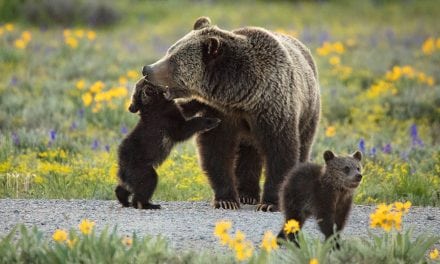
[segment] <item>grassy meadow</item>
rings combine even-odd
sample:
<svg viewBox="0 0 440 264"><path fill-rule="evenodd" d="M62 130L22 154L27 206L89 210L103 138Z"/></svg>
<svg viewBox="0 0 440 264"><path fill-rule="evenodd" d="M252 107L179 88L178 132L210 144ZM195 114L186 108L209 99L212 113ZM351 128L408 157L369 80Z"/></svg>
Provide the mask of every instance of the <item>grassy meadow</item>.
<svg viewBox="0 0 440 264"><path fill-rule="evenodd" d="M196 18L203 15L210 16L214 24L227 30L249 25L259 26L295 36L309 46L318 64L322 97L322 118L313 151L313 160L322 164L322 152L329 148L339 153L353 152L359 148L365 155L364 178L354 201L361 204L411 200L414 205L440 205L440 31L438 24L440 5L435 1L390 1L288 2L276 1L268 3L261 1L127 1L113 3L120 14L120 20L115 25L95 28L81 22L69 27L56 25L36 26L19 17L11 22L0 22L0 198L67 198L114 199L113 190L117 180L116 149L121 140L137 121L138 117L126 110L133 85L140 76L141 67L160 58L170 45L190 30ZM157 200L211 200L212 192L205 176L199 167L194 142L178 145L169 158L159 169L159 185L153 197Z"/></svg>

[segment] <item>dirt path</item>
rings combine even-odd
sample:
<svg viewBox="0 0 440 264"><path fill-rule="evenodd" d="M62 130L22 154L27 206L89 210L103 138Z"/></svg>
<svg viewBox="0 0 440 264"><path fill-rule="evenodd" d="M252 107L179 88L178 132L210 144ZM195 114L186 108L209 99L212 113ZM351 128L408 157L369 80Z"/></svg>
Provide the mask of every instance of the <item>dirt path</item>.
<svg viewBox="0 0 440 264"><path fill-rule="evenodd" d="M216 222L223 219L227 219L233 221L233 228L242 230L256 245L260 244L264 231L271 230L277 234L282 224L283 218L281 213L271 213L255 212L253 206L247 206L237 211L215 210L206 202L162 202L162 210L151 211L122 208L114 201L80 200L30 200L0 199L0 237L9 232L17 223L23 223L29 226L37 226L39 230L51 235L54 230L58 228L70 229L72 227L76 228L81 219L87 218L96 222L96 228L101 231L106 225L112 227L117 226L120 234L131 234L135 232L141 236L148 234L153 235L161 235L169 240L176 249L201 249L212 250L221 247L213 235L213 229ZM404 217L403 227L407 228L413 225L415 234L426 232L433 234L440 234L440 208L432 207L413 207L408 215ZM374 210L374 206L355 206L343 235L348 236L366 236L369 223L369 214ZM305 226L306 234L319 235L315 220L309 220Z"/></svg>

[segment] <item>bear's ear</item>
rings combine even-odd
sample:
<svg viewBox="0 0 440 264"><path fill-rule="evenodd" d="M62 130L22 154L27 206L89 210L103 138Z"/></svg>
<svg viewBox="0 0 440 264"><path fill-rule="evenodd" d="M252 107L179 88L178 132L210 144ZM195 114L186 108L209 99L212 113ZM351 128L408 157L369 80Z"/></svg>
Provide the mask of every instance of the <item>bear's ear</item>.
<svg viewBox="0 0 440 264"><path fill-rule="evenodd" d="M193 28L194 30L198 30L209 26L211 25L211 21L209 17L199 17L194 24Z"/></svg>
<svg viewBox="0 0 440 264"><path fill-rule="evenodd" d="M353 156L353 158L357 159L359 161L363 160L362 159L362 153L360 151L356 151L352 156Z"/></svg>
<svg viewBox="0 0 440 264"><path fill-rule="evenodd" d="M209 37L207 40L207 54L214 57L218 55L220 46L220 40L216 37Z"/></svg>
<svg viewBox="0 0 440 264"><path fill-rule="evenodd" d="M325 161L327 162L335 158L335 154L332 151L328 150L326 151L325 151L323 156Z"/></svg>

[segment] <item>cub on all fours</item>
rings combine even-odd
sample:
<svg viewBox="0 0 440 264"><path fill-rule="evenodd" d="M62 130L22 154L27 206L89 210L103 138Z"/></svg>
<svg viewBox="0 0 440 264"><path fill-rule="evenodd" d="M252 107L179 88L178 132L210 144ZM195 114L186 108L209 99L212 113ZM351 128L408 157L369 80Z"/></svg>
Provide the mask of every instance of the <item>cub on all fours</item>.
<svg viewBox="0 0 440 264"><path fill-rule="evenodd" d="M320 229L327 239L334 234L334 229L338 232L344 228L351 208L354 191L359 185L362 178L361 167L362 152L356 151L353 155L343 156L336 156L332 151L326 150L323 155L325 162L324 166L312 163L304 163L299 165L289 172L281 188L280 196L281 208L285 216L285 223L292 219L296 220L301 228L306 220L311 216L316 217ZM295 233L286 233L285 228L279 232L278 238L287 239L296 242Z"/></svg>
<svg viewBox="0 0 440 264"><path fill-rule="evenodd" d="M158 182L158 176L155 169L158 166L166 159L175 143L187 140L196 133L210 130L218 125L220 120L216 118L199 117L195 117L188 119L184 118L178 106L172 99L167 96L166 89L160 86L153 85L144 79L141 79L136 85L129 111L135 113L139 111L140 115L140 119L137 125L126 137L120 145L118 150L119 166L118 176L119 178L119 183L115 190L116 197L124 207L130 206L129 197L133 194L131 205L136 208L141 209L160 209L160 205L149 203Z"/></svg>

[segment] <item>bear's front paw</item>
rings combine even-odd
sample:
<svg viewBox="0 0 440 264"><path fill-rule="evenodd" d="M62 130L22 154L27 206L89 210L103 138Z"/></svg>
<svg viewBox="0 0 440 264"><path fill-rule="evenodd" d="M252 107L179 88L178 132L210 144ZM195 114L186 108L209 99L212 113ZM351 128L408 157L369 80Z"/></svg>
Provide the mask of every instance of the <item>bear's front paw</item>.
<svg viewBox="0 0 440 264"><path fill-rule="evenodd" d="M257 205L256 211L271 212L275 212L279 211L278 206L278 205L270 203L261 203Z"/></svg>
<svg viewBox="0 0 440 264"><path fill-rule="evenodd" d="M214 200L213 205L215 209L219 209L221 208L223 209L236 210L240 208L239 203L235 201L231 200Z"/></svg>
<svg viewBox="0 0 440 264"><path fill-rule="evenodd" d="M258 198L247 196L240 196L240 203L245 204L256 205L258 202Z"/></svg>
<svg viewBox="0 0 440 264"><path fill-rule="evenodd" d="M221 121L220 119L216 118L205 118L204 127L204 131L208 131L218 126Z"/></svg>

